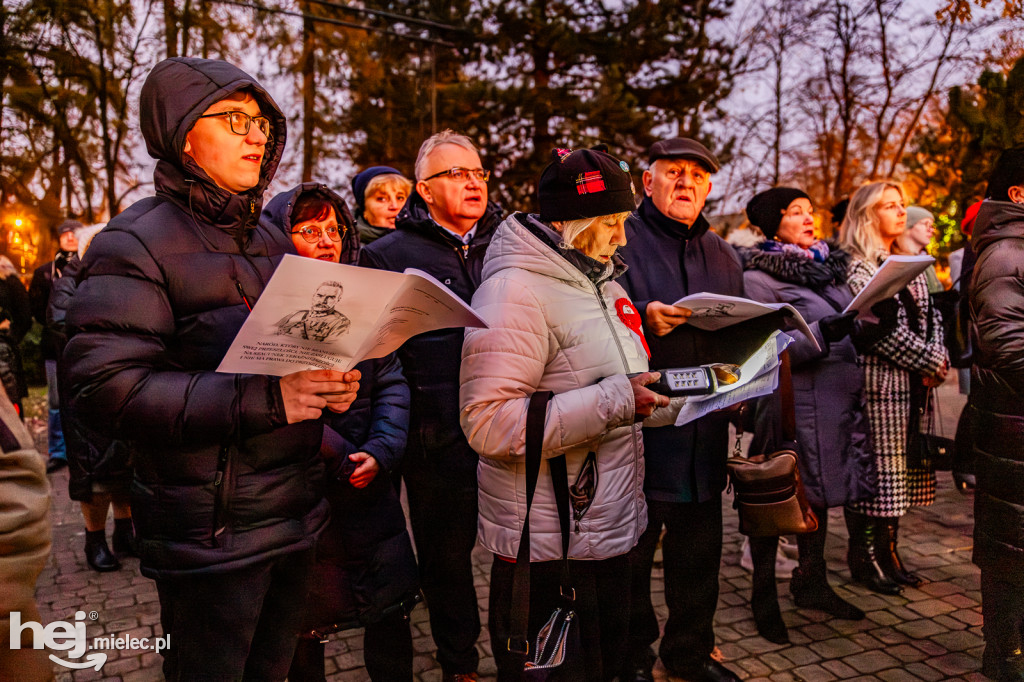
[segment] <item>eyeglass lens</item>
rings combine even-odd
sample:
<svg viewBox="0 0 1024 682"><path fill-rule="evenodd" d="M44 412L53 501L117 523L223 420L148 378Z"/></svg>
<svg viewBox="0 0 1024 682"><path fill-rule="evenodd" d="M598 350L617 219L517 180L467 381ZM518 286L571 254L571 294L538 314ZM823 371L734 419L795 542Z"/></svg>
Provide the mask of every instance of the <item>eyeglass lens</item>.
<svg viewBox="0 0 1024 682"><path fill-rule="evenodd" d="M331 226L323 228L318 228L307 226L297 230L303 239L309 243L315 243L320 239L321 231L325 232L330 239L336 242L341 241L343 235L347 232L347 228L340 228L337 226Z"/></svg>
<svg viewBox="0 0 1024 682"><path fill-rule="evenodd" d="M270 137L270 122L268 118L262 116L252 117L245 113L236 111L229 114L229 120L232 130L235 134L244 135L248 134L251 122L255 122L259 130L266 136Z"/></svg>

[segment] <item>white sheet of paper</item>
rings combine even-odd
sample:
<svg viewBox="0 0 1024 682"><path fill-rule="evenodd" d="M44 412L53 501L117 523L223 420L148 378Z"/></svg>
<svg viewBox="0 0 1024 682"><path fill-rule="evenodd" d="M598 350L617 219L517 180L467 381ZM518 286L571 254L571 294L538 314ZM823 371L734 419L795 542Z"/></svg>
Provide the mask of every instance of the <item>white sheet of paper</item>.
<svg viewBox="0 0 1024 682"><path fill-rule="evenodd" d="M764 303L744 298L711 293L698 293L689 295L678 300L673 305L689 309L692 313L685 323L704 330L715 331L750 319L781 310L790 318L796 329L802 332L819 349L818 343L805 320L792 305L785 303Z"/></svg>
<svg viewBox="0 0 1024 682"><path fill-rule="evenodd" d="M869 310L874 304L894 296L936 260L929 255L908 256L902 255L891 255L886 259L860 292L854 298L844 311L857 310L860 318L875 319Z"/></svg>
<svg viewBox="0 0 1024 682"><path fill-rule="evenodd" d="M691 396L681 408L675 422L677 427L700 418L714 411L754 398L770 394L778 387L779 355L794 341L789 335L777 330L741 366L741 379L734 384L720 387L716 393L705 396Z"/></svg>
<svg viewBox="0 0 1024 682"><path fill-rule="evenodd" d="M408 338L421 333L447 327L486 327L485 323L460 299L430 275L412 269L399 273L315 260L288 254L284 257L218 367L219 372L265 374L281 376L305 369L350 369L359 361L383 356L395 350ZM315 310L314 300L321 288L333 293L338 283L343 289L333 304L333 308Z"/></svg>

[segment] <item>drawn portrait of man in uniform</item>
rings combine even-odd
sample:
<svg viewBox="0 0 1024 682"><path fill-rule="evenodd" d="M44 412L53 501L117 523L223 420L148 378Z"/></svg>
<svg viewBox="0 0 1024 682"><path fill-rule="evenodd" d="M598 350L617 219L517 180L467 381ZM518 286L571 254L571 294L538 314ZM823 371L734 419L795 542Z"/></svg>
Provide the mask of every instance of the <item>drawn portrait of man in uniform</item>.
<svg viewBox="0 0 1024 682"><path fill-rule="evenodd" d="M311 308L300 310L286 316L276 323L278 335L284 335L324 343L332 343L349 331L350 319L335 309L343 294L343 285L335 281L325 281L318 286L313 296Z"/></svg>

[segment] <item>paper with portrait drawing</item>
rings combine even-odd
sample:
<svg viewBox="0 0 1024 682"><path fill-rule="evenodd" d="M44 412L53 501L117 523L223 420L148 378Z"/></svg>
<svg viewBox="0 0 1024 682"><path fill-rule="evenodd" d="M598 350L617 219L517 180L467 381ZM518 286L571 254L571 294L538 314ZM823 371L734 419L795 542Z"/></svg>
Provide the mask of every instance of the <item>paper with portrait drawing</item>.
<svg viewBox="0 0 1024 682"><path fill-rule="evenodd" d="M792 305L784 303L763 303L744 298L711 293L697 293L679 299L673 305L691 310L692 314L685 323L704 330L715 331L751 319L782 310L792 325L800 331L819 349L821 349L805 320Z"/></svg>
<svg viewBox="0 0 1024 682"><path fill-rule="evenodd" d="M428 274L412 269L398 273L285 255L218 367L219 372L265 374L281 376L305 369L350 369L361 360L380 357L392 352L413 335L448 327L486 327L485 323L457 296Z"/></svg>
<svg viewBox="0 0 1024 682"><path fill-rule="evenodd" d="M779 356L793 340L789 335L777 330L740 366L740 380L733 384L720 386L715 393L703 396L689 396L677 416L675 425L680 426L700 418L714 411L773 392L778 387Z"/></svg>
<svg viewBox="0 0 1024 682"><path fill-rule="evenodd" d="M936 260L929 255L892 255L887 257L879 268L844 311L857 310L859 318L870 320L878 319L869 311L872 305L894 296Z"/></svg>

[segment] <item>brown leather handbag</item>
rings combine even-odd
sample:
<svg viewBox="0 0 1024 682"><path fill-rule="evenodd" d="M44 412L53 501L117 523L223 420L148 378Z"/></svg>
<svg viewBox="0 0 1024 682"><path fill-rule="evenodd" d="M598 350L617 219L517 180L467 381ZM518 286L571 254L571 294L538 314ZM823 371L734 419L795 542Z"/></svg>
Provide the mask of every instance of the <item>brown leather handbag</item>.
<svg viewBox="0 0 1024 682"><path fill-rule="evenodd" d="M745 458L740 455L740 439L742 435L742 425L737 430L736 452L727 462L731 489L734 493L734 508L738 511L740 532L751 537L769 537L792 533L805 533L817 530L818 521L807 500L800 479L797 461L797 454L794 450L786 449ZM796 442L795 416L791 373L788 352L781 354L779 386L782 408L782 434L785 441Z"/></svg>

